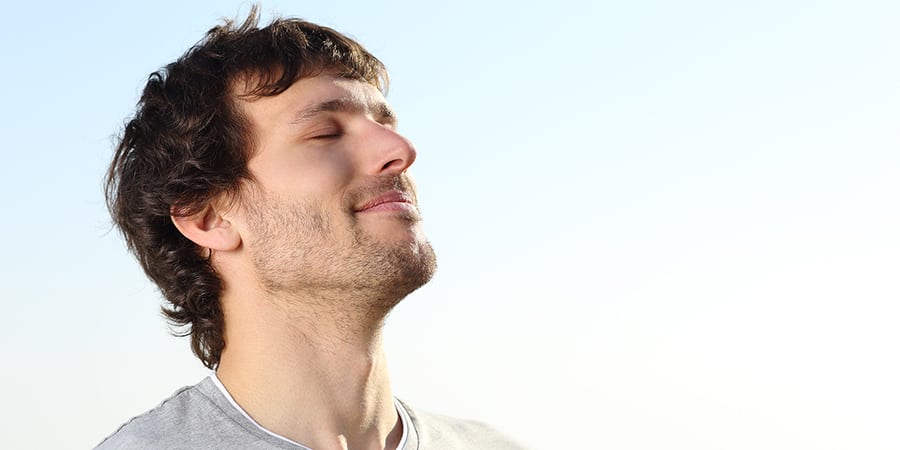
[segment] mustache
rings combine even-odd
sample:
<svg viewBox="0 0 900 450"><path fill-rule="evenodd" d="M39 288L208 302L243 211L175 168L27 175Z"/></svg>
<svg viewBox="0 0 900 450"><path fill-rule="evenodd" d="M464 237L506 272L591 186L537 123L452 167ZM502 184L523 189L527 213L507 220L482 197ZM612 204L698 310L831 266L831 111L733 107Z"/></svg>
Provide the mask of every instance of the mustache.
<svg viewBox="0 0 900 450"><path fill-rule="evenodd" d="M374 178L361 185L354 187L347 192L344 203L347 210L352 211L358 206L372 198L377 197L392 191L397 191L411 197L413 205L418 205L418 201L415 184L409 176L405 174L400 175Z"/></svg>

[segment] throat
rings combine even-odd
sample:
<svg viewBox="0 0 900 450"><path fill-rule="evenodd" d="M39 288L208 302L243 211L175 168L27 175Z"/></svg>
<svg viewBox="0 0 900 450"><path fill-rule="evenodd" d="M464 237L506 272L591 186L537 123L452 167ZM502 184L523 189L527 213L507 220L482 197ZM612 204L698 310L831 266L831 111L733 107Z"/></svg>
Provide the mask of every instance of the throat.
<svg viewBox="0 0 900 450"><path fill-rule="evenodd" d="M278 310L251 328L246 321L226 327L226 345L217 372L219 379L238 405L263 428L312 448L341 448L344 441L352 448L397 448L383 446L388 440L399 439L398 428L399 418L391 390L386 358L383 350L381 329L384 317L361 328L360 318L315 316L288 314ZM266 317L257 310L255 317Z"/></svg>

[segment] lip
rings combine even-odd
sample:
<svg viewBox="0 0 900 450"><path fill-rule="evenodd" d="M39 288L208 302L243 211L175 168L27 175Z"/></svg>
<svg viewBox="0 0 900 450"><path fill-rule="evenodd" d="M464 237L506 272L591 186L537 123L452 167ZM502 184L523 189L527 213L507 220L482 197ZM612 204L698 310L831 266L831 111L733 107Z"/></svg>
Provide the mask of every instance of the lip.
<svg viewBox="0 0 900 450"><path fill-rule="evenodd" d="M394 190L374 198L368 201L361 206L356 208L356 212L396 211L404 211L415 210L411 195L402 192Z"/></svg>

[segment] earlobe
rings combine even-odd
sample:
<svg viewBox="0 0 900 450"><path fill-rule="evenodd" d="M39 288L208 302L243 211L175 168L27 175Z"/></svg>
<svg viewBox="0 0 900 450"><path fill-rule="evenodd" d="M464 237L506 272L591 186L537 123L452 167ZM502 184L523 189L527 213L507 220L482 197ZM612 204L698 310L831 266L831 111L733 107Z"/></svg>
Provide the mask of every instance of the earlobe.
<svg viewBox="0 0 900 450"><path fill-rule="evenodd" d="M199 212L189 216L181 215L173 208L171 212L171 220L180 233L199 246L218 251L229 251L237 249L241 243L241 237L237 230L231 226L230 222L216 211L213 207L208 206Z"/></svg>

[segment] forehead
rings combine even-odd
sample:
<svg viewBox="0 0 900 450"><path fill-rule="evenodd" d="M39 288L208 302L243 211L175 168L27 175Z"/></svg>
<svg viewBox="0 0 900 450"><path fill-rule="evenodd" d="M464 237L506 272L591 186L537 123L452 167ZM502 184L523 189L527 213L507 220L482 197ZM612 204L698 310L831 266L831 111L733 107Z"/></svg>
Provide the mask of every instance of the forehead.
<svg viewBox="0 0 900 450"><path fill-rule="evenodd" d="M256 132L271 130L272 128L294 124L323 111L355 111L379 115L390 115L384 96L375 86L364 81L331 75L319 75L298 80L286 90L278 95L249 98L238 96L238 103Z"/></svg>

